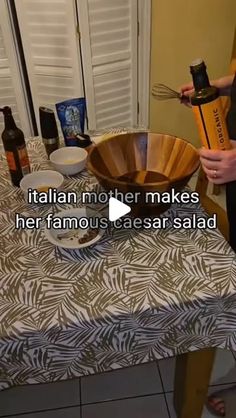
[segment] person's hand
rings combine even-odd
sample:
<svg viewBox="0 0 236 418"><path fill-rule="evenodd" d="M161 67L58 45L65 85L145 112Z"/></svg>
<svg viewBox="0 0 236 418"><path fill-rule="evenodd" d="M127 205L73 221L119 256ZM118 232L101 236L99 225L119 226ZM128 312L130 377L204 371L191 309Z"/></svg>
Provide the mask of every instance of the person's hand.
<svg viewBox="0 0 236 418"><path fill-rule="evenodd" d="M180 92L182 97L180 101L182 102L180 103L187 105L185 106L191 107L190 96L194 93L194 89L193 82L190 82L190 83L182 85L180 88ZM186 100L187 97L190 100Z"/></svg>
<svg viewBox="0 0 236 418"><path fill-rule="evenodd" d="M211 86L214 86L218 88L221 96L228 96L230 95L232 83L233 83L234 75L230 75L215 80L211 80L210 82ZM190 96L194 93L194 89L193 82L192 82L185 84L180 87L179 90L182 96L182 98L180 101L181 103L187 105L185 106L191 107ZM186 98L190 98L187 101Z"/></svg>
<svg viewBox="0 0 236 418"><path fill-rule="evenodd" d="M209 181L215 184L224 184L236 180L236 141L231 141L233 148L230 150L223 151L219 150L211 150L203 148L199 150L200 158L204 172L205 172Z"/></svg>

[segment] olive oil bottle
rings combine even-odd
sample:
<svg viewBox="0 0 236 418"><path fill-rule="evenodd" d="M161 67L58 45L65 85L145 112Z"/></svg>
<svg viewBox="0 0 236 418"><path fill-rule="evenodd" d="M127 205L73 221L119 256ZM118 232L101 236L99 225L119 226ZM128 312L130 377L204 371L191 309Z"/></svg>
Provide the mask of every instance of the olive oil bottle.
<svg viewBox="0 0 236 418"><path fill-rule="evenodd" d="M226 150L231 148L231 144L230 142L222 107L221 99L219 95L219 90L215 87L210 85L209 79L207 73L205 64L203 60L199 59L193 62L190 66L190 70L192 75L195 92L191 98L191 102L193 110L198 127L201 141L203 146L210 149L215 149Z"/></svg>
<svg viewBox="0 0 236 418"><path fill-rule="evenodd" d="M12 115L11 107L5 107L0 110L4 115L5 130L2 133L2 139L7 161L10 174L13 185L20 187L19 186L20 182L24 175L30 173L30 165L23 132L16 126L14 119Z"/></svg>

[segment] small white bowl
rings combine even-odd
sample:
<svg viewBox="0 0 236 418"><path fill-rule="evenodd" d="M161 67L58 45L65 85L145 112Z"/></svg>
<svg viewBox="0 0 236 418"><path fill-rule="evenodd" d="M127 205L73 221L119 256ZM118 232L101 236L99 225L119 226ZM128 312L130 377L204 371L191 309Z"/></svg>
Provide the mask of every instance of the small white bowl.
<svg viewBox="0 0 236 418"><path fill-rule="evenodd" d="M43 188L54 188L58 190L61 188L64 181L64 177L59 173L57 171L49 170L42 170L38 171L35 171L24 176L21 181L20 183L20 187L24 194L27 201L28 193L28 189L36 189L39 191L44 191L40 189Z"/></svg>
<svg viewBox="0 0 236 418"><path fill-rule="evenodd" d="M64 147L55 151L50 154L50 160L54 168L61 173L65 175L73 175L78 173L82 171L85 167L88 154L86 150L78 147Z"/></svg>

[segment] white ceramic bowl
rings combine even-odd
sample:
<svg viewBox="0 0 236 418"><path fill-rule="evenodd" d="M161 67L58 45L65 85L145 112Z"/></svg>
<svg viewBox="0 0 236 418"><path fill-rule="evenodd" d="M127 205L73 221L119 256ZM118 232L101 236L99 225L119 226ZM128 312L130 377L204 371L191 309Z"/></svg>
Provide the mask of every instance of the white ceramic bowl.
<svg viewBox="0 0 236 418"><path fill-rule="evenodd" d="M94 245L103 235L105 231L104 229L99 229L95 237L88 241L83 243L79 243L78 239L83 237L87 233L89 229L79 229L74 231L68 230L56 229L52 228L48 229L45 228L45 235L49 242L50 242L56 246L69 249L78 249L83 248ZM62 211L54 215L54 217L65 218L78 218L76 219L85 218L93 217L100 218L103 216L99 212L85 208L75 208ZM72 232L73 237L61 239L57 238L62 234L69 233L67 232ZM76 233L77 236L73 236Z"/></svg>
<svg viewBox="0 0 236 418"><path fill-rule="evenodd" d="M38 171L35 171L31 173L30 173L23 177L20 183L20 187L24 194L27 201L28 193L28 189L36 189L39 191L44 191L40 189L45 187L45 188L49 187L50 188L54 188L58 190L60 190L64 181L64 177L59 173L57 171L49 170L42 170Z"/></svg>
<svg viewBox="0 0 236 418"><path fill-rule="evenodd" d="M78 147L64 147L55 151L50 154L50 160L54 168L61 173L67 175L73 175L78 173L82 171L85 167L88 154L86 150Z"/></svg>

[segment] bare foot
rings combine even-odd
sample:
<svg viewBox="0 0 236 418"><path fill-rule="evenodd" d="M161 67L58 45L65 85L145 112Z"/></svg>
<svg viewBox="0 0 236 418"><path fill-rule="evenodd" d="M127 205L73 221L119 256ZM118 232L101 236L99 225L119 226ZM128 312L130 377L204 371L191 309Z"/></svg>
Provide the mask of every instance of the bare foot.
<svg viewBox="0 0 236 418"><path fill-rule="evenodd" d="M210 412L216 416L221 417L225 417L225 404L224 400L216 395L212 394L214 395L209 396L207 402L207 406Z"/></svg>

